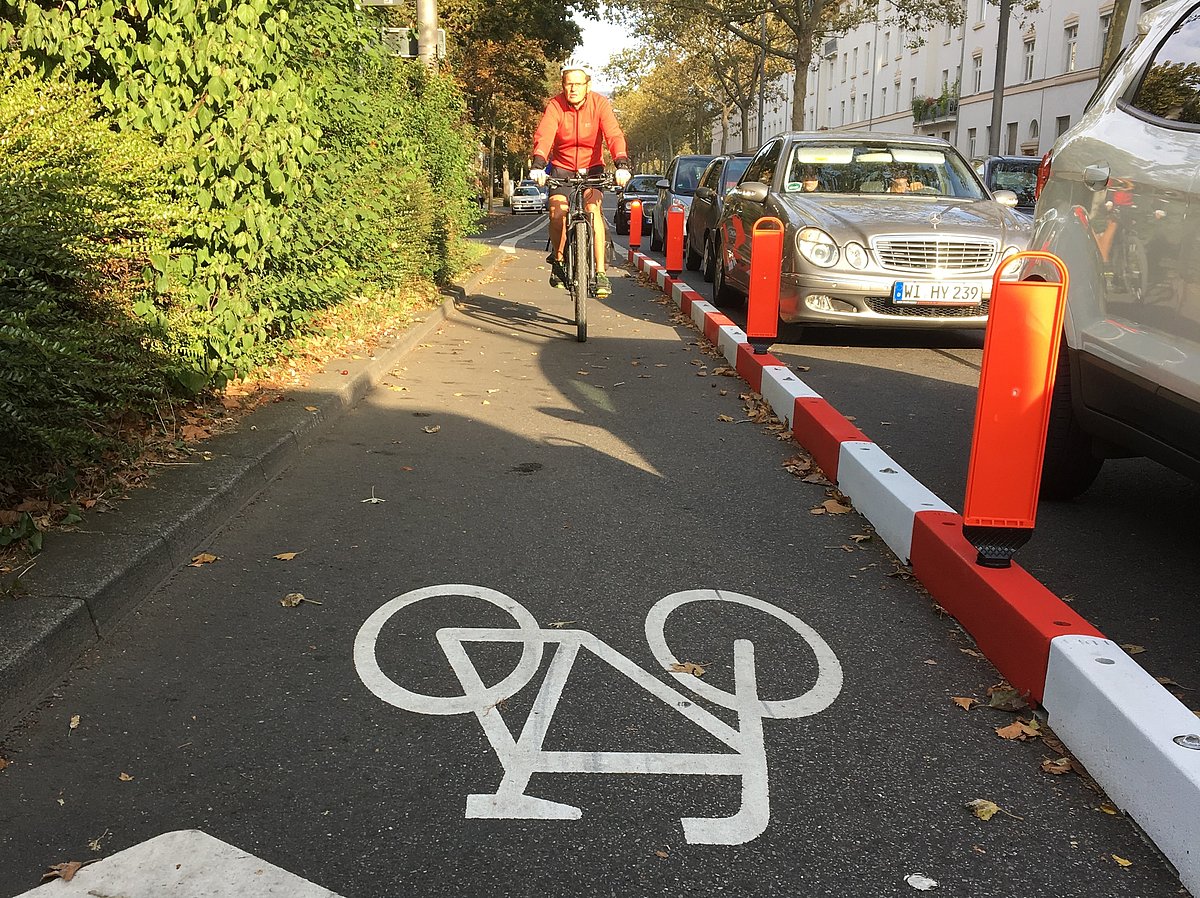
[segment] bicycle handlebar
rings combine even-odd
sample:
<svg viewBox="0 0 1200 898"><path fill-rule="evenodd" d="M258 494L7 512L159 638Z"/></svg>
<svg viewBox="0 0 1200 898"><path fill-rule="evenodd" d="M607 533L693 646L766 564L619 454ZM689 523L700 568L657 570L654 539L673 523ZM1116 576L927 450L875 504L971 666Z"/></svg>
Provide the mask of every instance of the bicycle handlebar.
<svg viewBox="0 0 1200 898"><path fill-rule="evenodd" d="M556 178L548 177L546 181L547 185L554 186L578 187L602 189L617 186L614 177L608 174L597 176L586 175L582 176L575 175L564 178Z"/></svg>

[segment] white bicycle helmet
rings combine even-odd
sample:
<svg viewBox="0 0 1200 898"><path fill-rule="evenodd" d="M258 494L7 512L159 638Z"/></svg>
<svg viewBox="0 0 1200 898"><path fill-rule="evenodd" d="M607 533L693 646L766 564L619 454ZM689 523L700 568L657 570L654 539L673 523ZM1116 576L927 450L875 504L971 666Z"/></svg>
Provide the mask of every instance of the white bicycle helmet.
<svg viewBox="0 0 1200 898"><path fill-rule="evenodd" d="M585 63L572 59L568 59L563 65L561 71L561 76L565 76L568 72L582 72L590 83L592 79L592 74L590 68Z"/></svg>

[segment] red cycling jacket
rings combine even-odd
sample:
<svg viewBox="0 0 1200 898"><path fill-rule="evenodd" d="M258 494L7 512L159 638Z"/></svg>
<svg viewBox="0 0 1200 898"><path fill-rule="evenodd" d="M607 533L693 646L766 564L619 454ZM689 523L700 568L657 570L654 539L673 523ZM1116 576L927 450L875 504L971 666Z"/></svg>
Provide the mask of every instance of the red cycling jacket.
<svg viewBox="0 0 1200 898"><path fill-rule="evenodd" d="M615 163L628 162L626 139L614 115L608 99L602 95L589 91L579 109L575 109L567 102L565 93L561 93L549 101L534 135L533 152L533 168L543 167L546 161L558 167L574 171L603 165L601 137L606 144Z"/></svg>

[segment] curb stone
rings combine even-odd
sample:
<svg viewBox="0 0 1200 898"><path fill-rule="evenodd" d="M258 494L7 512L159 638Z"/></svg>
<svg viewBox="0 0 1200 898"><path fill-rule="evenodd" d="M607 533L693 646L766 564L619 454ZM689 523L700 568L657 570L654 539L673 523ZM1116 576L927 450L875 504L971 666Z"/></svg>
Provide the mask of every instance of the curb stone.
<svg viewBox="0 0 1200 898"><path fill-rule="evenodd" d="M654 282L772 408L831 481L836 484L938 604L955 617L994 666L1018 691L1043 708L1048 724L1114 802L1133 819L1175 869L1186 889L1200 896L1200 740L1200 720L1122 650L1021 567L986 569L975 564L976 552L962 534L962 517L928 490L773 355L754 353L744 331L685 282L669 275L661 264L630 248L628 263Z"/></svg>
<svg viewBox="0 0 1200 898"><path fill-rule="evenodd" d="M205 441L211 459L167 468L148 485L133 492L110 514L89 514L81 530L56 534L22 580L22 590L18 598L0 599L0 736L4 735L58 683L88 648L109 636L156 587L193 557L206 540L294 461L298 454L369 392L388 371L446 320L456 304L493 273L506 257L493 250L476 273L446 289L450 296L369 358L332 360L306 387L287 392L282 400L260 407L244 419L238 431Z"/></svg>

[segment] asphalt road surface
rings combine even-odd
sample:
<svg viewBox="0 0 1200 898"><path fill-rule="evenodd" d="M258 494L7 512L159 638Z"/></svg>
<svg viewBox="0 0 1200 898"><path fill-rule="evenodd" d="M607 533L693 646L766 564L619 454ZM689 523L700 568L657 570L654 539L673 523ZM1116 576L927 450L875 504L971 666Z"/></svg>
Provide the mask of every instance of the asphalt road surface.
<svg viewBox="0 0 1200 898"><path fill-rule="evenodd" d="M614 295L591 307L589 343L576 344L567 295L548 287L541 233L520 238L498 273L460 304L459 312L210 541L215 563L179 570L2 745L11 765L0 778L0 896L31 889L48 865L106 855L175 829L196 828L344 896L908 896L918 873L938 882L936 894L967 896L1176 896L1179 882L1137 831L1078 776L1044 774L1041 762L1058 754L1041 739L1005 740L995 733L1018 715L956 705L954 697L986 698L998 675L953 622L938 613L856 514L811 514L831 495L783 467L799 451L749 418L743 385L656 294L614 269ZM879 395L858 405L856 422L871 434L874 416L903 425L886 448L897 453L912 401L891 408ZM865 363L837 362L816 386L827 387ZM967 364L946 400L969 407ZM1004 809L985 822L966 806L978 798ZM516 231L534 219L504 220L492 232ZM308 600L285 608L280 597L299 592Z"/></svg>

